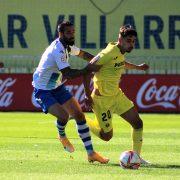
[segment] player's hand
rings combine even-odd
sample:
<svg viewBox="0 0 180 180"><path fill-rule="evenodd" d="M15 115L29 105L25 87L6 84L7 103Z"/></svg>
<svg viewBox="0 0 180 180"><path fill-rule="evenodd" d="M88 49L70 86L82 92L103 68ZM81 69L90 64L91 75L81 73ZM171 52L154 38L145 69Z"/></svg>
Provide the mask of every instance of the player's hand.
<svg viewBox="0 0 180 180"><path fill-rule="evenodd" d="M93 102L92 97L90 96L85 96L85 106L88 111L91 111L92 110Z"/></svg>
<svg viewBox="0 0 180 180"><path fill-rule="evenodd" d="M0 63L0 68L3 68L4 66L4 65L1 61Z"/></svg>
<svg viewBox="0 0 180 180"><path fill-rule="evenodd" d="M149 66L146 64L144 63L139 65L140 70L144 70L145 71L149 69Z"/></svg>

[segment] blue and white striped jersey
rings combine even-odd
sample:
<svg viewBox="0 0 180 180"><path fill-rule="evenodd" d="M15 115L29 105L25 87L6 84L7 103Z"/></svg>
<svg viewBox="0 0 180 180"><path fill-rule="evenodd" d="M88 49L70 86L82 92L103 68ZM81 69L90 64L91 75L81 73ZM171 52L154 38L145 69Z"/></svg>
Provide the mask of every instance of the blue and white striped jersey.
<svg viewBox="0 0 180 180"><path fill-rule="evenodd" d="M62 75L60 71L60 70L70 66L68 62L69 57L69 53L71 55L77 55L80 53L80 49L74 46L70 46L71 51L68 53L67 49L65 49L61 42L60 43L59 39L54 40L42 55L41 58L40 62L36 70L33 75L33 80L32 84L36 89L49 90L57 88L57 87L63 83L62 80Z"/></svg>

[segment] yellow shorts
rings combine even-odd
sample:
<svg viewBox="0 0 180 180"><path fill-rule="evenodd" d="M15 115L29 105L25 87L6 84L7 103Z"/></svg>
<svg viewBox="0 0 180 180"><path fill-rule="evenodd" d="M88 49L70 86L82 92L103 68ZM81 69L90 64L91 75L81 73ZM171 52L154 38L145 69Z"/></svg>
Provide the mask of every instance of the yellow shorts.
<svg viewBox="0 0 180 180"><path fill-rule="evenodd" d="M105 133L111 131L113 127L112 124L113 113L120 115L124 113L130 109L134 106L133 102L128 99L121 89L120 90L117 95L113 96L98 96L94 94L92 96L94 104L93 107L93 111L95 114L97 121L99 122L100 128L102 128Z"/></svg>

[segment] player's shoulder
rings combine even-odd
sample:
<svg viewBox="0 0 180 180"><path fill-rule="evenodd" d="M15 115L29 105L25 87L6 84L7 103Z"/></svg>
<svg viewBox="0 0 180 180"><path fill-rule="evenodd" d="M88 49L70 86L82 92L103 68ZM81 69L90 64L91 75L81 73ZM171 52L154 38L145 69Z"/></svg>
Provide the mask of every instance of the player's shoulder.
<svg viewBox="0 0 180 180"><path fill-rule="evenodd" d="M59 49L64 49L62 44L59 40L58 38L51 43L51 44L54 49L61 48Z"/></svg>
<svg viewBox="0 0 180 180"><path fill-rule="evenodd" d="M117 42L109 42L107 48L112 49L112 50L117 49Z"/></svg>
<svg viewBox="0 0 180 180"><path fill-rule="evenodd" d="M50 45L50 49L51 49L53 53L64 53L64 48L62 44L59 40L60 39L57 39L53 41Z"/></svg>
<svg viewBox="0 0 180 180"><path fill-rule="evenodd" d="M112 53L117 50L117 42L109 42L105 49L104 48L104 52L108 53Z"/></svg>

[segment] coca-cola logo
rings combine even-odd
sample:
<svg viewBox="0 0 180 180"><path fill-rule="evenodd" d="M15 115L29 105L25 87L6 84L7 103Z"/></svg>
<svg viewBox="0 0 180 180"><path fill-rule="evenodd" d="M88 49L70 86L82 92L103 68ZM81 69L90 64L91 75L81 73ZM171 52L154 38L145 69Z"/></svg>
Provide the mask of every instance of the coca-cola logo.
<svg viewBox="0 0 180 180"><path fill-rule="evenodd" d="M10 104L11 106L11 104L13 100L13 94L15 94L11 91L8 91L8 88L12 86L16 81L16 79L8 78L4 80L1 80L0 78L0 107L8 107Z"/></svg>
<svg viewBox="0 0 180 180"><path fill-rule="evenodd" d="M158 88L156 84L157 82L158 81L154 78L148 80L142 85L137 94L136 100L139 107L144 108L149 108L157 106L161 106L165 108L177 108L175 104L173 102L177 99L179 105L177 106L180 106L180 86L175 85L169 86L163 85Z"/></svg>
<svg viewBox="0 0 180 180"><path fill-rule="evenodd" d="M85 97L84 86L82 82L81 84L77 85L66 85L66 87L69 91L75 98L79 103L81 106L81 107L85 107L85 103L84 101ZM93 89L93 82L91 79L90 85L90 89Z"/></svg>

